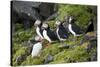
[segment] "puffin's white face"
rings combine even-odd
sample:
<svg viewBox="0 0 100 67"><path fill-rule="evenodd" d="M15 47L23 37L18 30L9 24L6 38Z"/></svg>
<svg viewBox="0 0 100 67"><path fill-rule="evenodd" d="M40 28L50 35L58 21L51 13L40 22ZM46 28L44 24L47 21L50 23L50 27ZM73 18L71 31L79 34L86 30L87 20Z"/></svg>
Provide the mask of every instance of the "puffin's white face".
<svg viewBox="0 0 100 67"><path fill-rule="evenodd" d="M42 38L38 36L35 36L35 41L42 41Z"/></svg>
<svg viewBox="0 0 100 67"><path fill-rule="evenodd" d="M48 24L44 23L42 26L43 30L44 29L48 28Z"/></svg>
<svg viewBox="0 0 100 67"><path fill-rule="evenodd" d="M56 25L60 25L62 23L60 21L56 21Z"/></svg>
<svg viewBox="0 0 100 67"><path fill-rule="evenodd" d="M69 23L71 23L72 19L72 17L69 17Z"/></svg>
<svg viewBox="0 0 100 67"><path fill-rule="evenodd" d="M41 21L40 20L36 20L34 24L34 26L37 26L41 24Z"/></svg>

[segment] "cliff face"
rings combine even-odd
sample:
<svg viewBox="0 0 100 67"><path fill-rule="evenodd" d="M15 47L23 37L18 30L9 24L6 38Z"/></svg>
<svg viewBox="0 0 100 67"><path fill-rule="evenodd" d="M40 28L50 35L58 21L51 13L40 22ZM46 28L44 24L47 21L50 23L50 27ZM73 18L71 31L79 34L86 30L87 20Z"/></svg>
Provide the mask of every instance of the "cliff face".
<svg viewBox="0 0 100 67"><path fill-rule="evenodd" d="M43 44L47 45L49 46L45 46L41 51L40 57L36 57L32 58L31 55L31 53L32 45L27 42L32 39L34 40L34 38L36 34L34 26L33 27L26 30L24 30L23 24L17 23L15 23L15 32L13 32L12 37L12 57L11 61L12 59L12 64L13 66L18 65L26 65L49 64L67 63L73 63L82 62L97 61L97 30L95 29L94 31L86 33L83 35L78 37L74 37L71 33L68 39L62 43L57 41L51 44L50 44L45 40ZM54 30L56 29L56 24L55 26L56 19L61 19L59 20L63 21L65 16L71 15L75 16L76 20L76 24L80 26L83 32L86 31L88 24L89 20L92 18L97 18L96 11L94 11L96 10L96 6L92 6L78 5L72 5L62 4L58 4L58 16L56 18L52 18L54 19L48 21L48 23L53 31ZM95 19L94 21L94 28L98 27L96 25ZM64 47L60 46L63 45L64 45ZM93 9L95 8L95 10Z"/></svg>

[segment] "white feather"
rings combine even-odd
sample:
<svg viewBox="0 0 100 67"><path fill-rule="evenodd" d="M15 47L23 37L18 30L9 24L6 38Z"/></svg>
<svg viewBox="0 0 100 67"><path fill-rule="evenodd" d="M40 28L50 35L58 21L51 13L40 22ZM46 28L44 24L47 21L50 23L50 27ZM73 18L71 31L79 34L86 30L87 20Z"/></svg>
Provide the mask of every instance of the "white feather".
<svg viewBox="0 0 100 67"><path fill-rule="evenodd" d="M43 40L43 37L40 32L40 28L38 27L37 26L36 31L37 35L41 37Z"/></svg>
<svg viewBox="0 0 100 67"><path fill-rule="evenodd" d="M31 52L32 57L37 56L38 56L42 48L42 44L39 42L33 45L32 54Z"/></svg>
<svg viewBox="0 0 100 67"><path fill-rule="evenodd" d="M61 41L63 41L67 39L60 38L58 31L59 31L59 29L58 27L56 31L58 39Z"/></svg>
<svg viewBox="0 0 100 67"><path fill-rule="evenodd" d="M52 42L50 38L48 37L47 32L48 31L44 30L43 33L44 38L50 42Z"/></svg>
<svg viewBox="0 0 100 67"><path fill-rule="evenodd" d="M76 34L72 29L72 25L70 23L68 26L70 32L75 36L76 36Z"/></svg>
<svg viewBox="0 0 100 67"><path fill-rule="evenodd" d="M70 23L68 26L70 32L75 36L82 36L80 34L76 34L72 29L72 25Z"/></svg>

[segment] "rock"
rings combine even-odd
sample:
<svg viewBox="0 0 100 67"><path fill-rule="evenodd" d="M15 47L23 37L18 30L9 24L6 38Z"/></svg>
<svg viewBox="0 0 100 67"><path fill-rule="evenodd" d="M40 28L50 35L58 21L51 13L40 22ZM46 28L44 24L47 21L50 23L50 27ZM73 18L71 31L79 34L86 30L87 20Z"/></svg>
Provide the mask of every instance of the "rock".
<svg viewBox="0 0 100 67"><path fill-rule="evenodd" d="M22 1L12 1L11 3L11 7L12 7L11 11L12 15L11 13L12 18L12 22L14 23L19 22L19 23L23 23L24 27L25 30L29 28L33 25L35 20L39 19L44 21L45 20L51 15L54 13L55 13L54 8L55 4L53 3L46 3L36 2Z"/></svg>
<svg viewBox="0 0 100 67"><path fill-rule="evenodd" d="M31 24L30 26L30 21L26 19L24 19L23 22L24 28L25 30L29 28L30 28Z"/></svg>
<svg viewBox="0 0 100 67"><path fill-rule="evenodd" d="M45 59L44 64L46 64L52 61L53 61L53 56L49 54Z"/></svg>
<svg viewBox="0 0 100 67"><path fill-rule="evenodd" d="M87 47L87 52L90 52L92 48L98 47L97 46L97 41L90 41L90 43Z"/></svg>
<svg viewBox="0 0 100 67"><path fill-rule="evenodd" d="M58 46L60 49L66 49L70 47L66 44L62 44Z"/></svg>
<svg viewBox="0 0 100 67"><path fill-rule="evenodd" d="M33 44L29 41L31 40L27 41L24 41L22 44L22 46L27 47L33 46Z"/></svg>
<svg viewBox="0 0 100 67"><path fill-rule="evenodd" d="M42 17L43 19L47 18L54 13L54 9L53 11L54 7L54 3L41 3L39 6L40 13L39 13Z"/></svg>
<svg viewBox="0 0 100 67"><path fill-rule="evenodd" d="M84 35L82 41L81 39L80 44L81 46L84 42L91 41L96 41L97 39L97 37L96 32L88 32L88 33Z"/></svg>
<svg viewBox="0 0 100 67"><path fill-rule="evenodd" d="M21 63L22 59L21 55L20 57L19 55L16 59L16 63L19 65Z"/></svg>
<svg viewBox="0 0 100 67"><path fill-rule="evenodd" d="M90 32L85 35L85 39L92 41L92 40L96 40L97 38L97 36L95 32Z"/></svg>
<svg viewBox="0 0 100 67"><path fill-rule="evenodd" d="M21 14L20 17L22 15L24 18L23 14L26 14L25 18L27 16L34 18L32 19L37 19L39 17L37 16L36 15L36 10L33 10L33 6L34 8L38 8L41 3L39 2L33 2L19 1L12 1L12 6L13 10L19 14Z"/></svg>
<svg viewBox="0 0 100 67"><path fill-rule="evenodd" d="M51 20L57 17L58 15L57 11L56 13L53 14L48 17L45 21Z"/></svg>
<svg viewBox="0 0 100 67"><path fill-rule="evenodd" d="M91 57L91 61L97 61L97 53L93 53Z"/></svg>
<svg viewBox="0 0 100 67"><path fill-rule="evenodd" d="M16 59L16 62L19 66L22 62L23 61L27 58L26 57L25 55L20 55L22 56L18 56Z"/></svg>
<svg viewBox="0 0 100 67"><path fill-rule="evenodd" d="M31 55L32 49L33 46L31 46L27 48L26 54L27 56Z"/></svg>
<svg viewBox="0 0 100 67"><path fill-rule="evenodd" d="M13 1L11 2L12 10L11 8L12 14L11 13L12 17L12 22L15 23L21 21L19 22L24 24L24 28L26 29L31 27L30 26L34 24L33 22L37 19L40 19L42 17L38 14L37 9L34 8L38 8L41 3L37 2L36 4L36 2L32 2L20 1Z"/></svg>

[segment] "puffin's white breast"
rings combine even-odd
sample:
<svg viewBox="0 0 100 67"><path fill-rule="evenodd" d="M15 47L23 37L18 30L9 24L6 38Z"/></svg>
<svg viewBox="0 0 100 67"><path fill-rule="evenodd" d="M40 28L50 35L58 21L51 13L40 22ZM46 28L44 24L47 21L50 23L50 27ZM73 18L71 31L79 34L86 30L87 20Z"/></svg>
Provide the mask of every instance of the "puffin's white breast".
<svg viewBox="0 0 100 67"><path fill-rule="evenodd" d="M36 31L37 35L41 37L43 40L43 37L40 32L40 28L38 27L37 26Z"/></svg>
<svg viewBox="0 0 100 67"><path fill-rule="evenodd" d="M45 30L44 29L43 34L44 38L50 42L52 42L48 35L47 36L47 31Z"/></svg>
<svg viewBox="0 0 100 67"><path fill-rule="evenodd" d="M58 39L60 40L60 37L58 32L59 30L59 29L58 27L56 31Z"/></svg>
<svg viewBox="0 0 100 67"><path fill-rule="evenodd" d="M40 52L42 48L42 44L39 42L33 45L32 54L31 52L32 57L37 56Z"/></svg>
<svg viewBox="0 0 100 67"><path fill-rule="evenodd" d="M72 29L72 25L70 23L68 26L69 31L75 36L76 34Z"/></svg>

